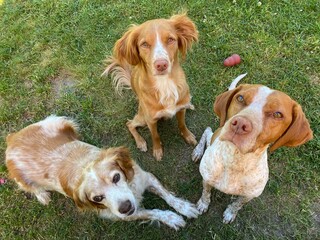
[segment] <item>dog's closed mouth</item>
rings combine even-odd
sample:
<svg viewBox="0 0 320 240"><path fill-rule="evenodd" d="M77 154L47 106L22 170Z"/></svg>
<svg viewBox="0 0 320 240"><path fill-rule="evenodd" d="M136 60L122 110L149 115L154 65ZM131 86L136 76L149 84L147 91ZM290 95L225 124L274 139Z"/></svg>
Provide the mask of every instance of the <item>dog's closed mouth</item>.
<svg viewBox="0 0 320 240"><path fill-rule="evenodd" d="M127 214L128 216L132 215L135 211L135 208L134 207L132 208L131 209Z"/></svg>

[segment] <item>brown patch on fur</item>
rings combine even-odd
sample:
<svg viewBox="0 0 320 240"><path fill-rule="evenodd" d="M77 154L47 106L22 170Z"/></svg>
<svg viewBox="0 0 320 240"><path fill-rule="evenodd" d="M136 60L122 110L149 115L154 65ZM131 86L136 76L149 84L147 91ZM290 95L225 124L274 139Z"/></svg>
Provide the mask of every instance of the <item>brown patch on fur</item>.
<svg viewBox="0 0 320 240"><path fill-rule="evenodd" d="M59 179L61 186L66 194L70 197L72 198L73 196L73 189L70 188L68 182L69 180L67 176L64 172L61 172L61 174L59 174Z"/></svg>
<svg viewBox="0 0 320 240"><path fill-rule="evenodd" d="M178 44L179 50L181 54L183 60L186 56L187 50L191 48L193 43L198 41L198 32L195 25L191 20L191 19L187 17L186 13L179 15L175 15L170 18L170 20L175 28L178 36Z"/></svg>
<svg viewBox="0 0 320 240"><path fill-rule="evenodd" d="M115 159L116 166L120 168L123 173L124 173L126 177L129 182L133 179L134 173L133 167L134 163L130 156L129 150L127 148L123 147L118 147L116 148L110 148L104 151L101 151L98 162L99 161L100 161L107 157L111 157L114 159Z"/></svg>
<svg viewBox="0 0 320 240"><path fill-rule="evenodd" d="M214 111L218 116L220 120L220 127L223 127L227 119L228 110L231 103L233 97L236 93L240 91L241 87L242 86L240 86L236 88L236 89L225 92L217 96L214 105Z"/></svg>
<svg viewBox="0 0 320 240"><path fill-rule="evenodd" d="M120 168L124 173L126 177L129 182L133 179L134 174L133 165L133 161L130 156L128 149L123 147L119 147L116 151L117 157L116 162Z"/></svg>
<svg viewBox="0 0 320 240"><path fill-rule="evenodd" d="M17 182L22 185L25 190L27 191L31 191L32 187L28 182L24 179L23 174L20 170L16 168L16 166L12 160L8 159L6 161L6 165L9 171L9 178L16 181Z"/></svg>
<svg viewBox="0 0 320 240"><path fill-rule="evenodd" d="M81 200L77 195L78 194L73 194L73 199L76 205L79 209L79 210L83 211L90 210L96 210L98 211L100 209L107 209L107 207L105 205L97 203L92 201L86 196L85 199Z"/></svg>
<svg viewBox="0 0 320 240"><path fill-rule="evenodd" d="M74 201L79 210L84 211L88 210L92 210L107 209L107 208L105 205L94 202L89 199L86 193L82 193L85 195L80 197L80 194L79 189L83 181L83 175L82 175L75 189L72 191L70 196Z"/></svg>
<svg viewBox="0 0 320 240"><path fill-rule="evenodd" d="M270 151L272 152L276 150L278 148L284 146L294 147L302 144L312 139L313 137L313 133L310 127L310 125L304 114L300 105L296 103L295 103L292 109L292 121L289 127L281 137L270 147Z"/></svg>

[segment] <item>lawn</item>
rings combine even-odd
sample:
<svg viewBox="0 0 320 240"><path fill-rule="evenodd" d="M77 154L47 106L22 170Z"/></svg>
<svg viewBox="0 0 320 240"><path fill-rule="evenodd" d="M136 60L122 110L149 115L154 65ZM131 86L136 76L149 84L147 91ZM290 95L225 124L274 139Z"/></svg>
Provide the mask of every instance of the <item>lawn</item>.
<svg viewBox="0 0 320 240"><path fill-rule="evenodd" d="M4 160L6 135L42 119L51 114L64 115L74 118L80 123L82 140L100 147L125 145L129 148L134 159L146 170L155 174L165 186L178 195L195 202L200 198L202 189L201 178L198 169L199 165L192 162L191 157L192 147L186 144L179 135L176 120L160 121L159 132L164 144L164 157L160 163L152 157L150 132L146 129L141 129L141 134L146 138L149 148L147 153L139 152L124 122L133 117L137 109L137 102L131 91L125 91L123 97L116 95L109 78L100 78L105 66L103 61L112 51L113 45L130 24L157 18L166 18L186 8L189 16L199 29L199 42L188 55L183 64L196 110L187 112L186 122L189 128L199 140L205 128L210 125L213 129L218 128L218 121L213 111L213 102L216 96L225 90L232 79L243 73L249 73L242 81L246 83L259 83L285 92L301 104L314 132L314 139L299 148L282 148L269 155L270 179L262 195L244 206L233 224L227 225L222 224L222 213L231 200L230 196L214 190L209 211L197 219L188 220L185 228L177 232L157 223L123 222L111 222L90 213L83 214L77 211L72 201L55 192L49 206L44 206L21 192L12 180L0 186L0 239L309 239L320 239L320 142L319 138L320 124L320 4L319 0L293 1L282 0L262 1L185 1L177 0L147 1L123 0L95 1L0 1L0 66L0 177L8 178ZM146 208L168 209L166 202L151 194L146 194L143 204ZM242 56L242 64L226 69L221 62L234 52Z"/></svg>

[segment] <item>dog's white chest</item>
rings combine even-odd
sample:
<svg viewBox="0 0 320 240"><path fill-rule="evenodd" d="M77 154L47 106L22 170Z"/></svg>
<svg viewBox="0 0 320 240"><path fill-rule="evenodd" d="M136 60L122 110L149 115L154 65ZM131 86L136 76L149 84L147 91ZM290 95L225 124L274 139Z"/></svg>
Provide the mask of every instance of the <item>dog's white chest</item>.
<svg viewBox="0 0 320 240"><path fill-rule="evenodd" d="M225 141L220 141L218 137L211 146L207 147L200 164L200 172L204 180L214 187L223 192L228 194L252 196L254 197L260 195L262 192L268 179L267 151L265 151L259 156L253 153L242 155L236 147L232 143Z"/></svg>
<svg viewBox="0 0 320 240"><path fill-rule="evenodd" d="M171 79L166 75L162 76L157 76L155 79L155 87L157 95L158 95L159 101L164 107L174 105L178 102L179 96L178 88L174 81Z"/></svg>

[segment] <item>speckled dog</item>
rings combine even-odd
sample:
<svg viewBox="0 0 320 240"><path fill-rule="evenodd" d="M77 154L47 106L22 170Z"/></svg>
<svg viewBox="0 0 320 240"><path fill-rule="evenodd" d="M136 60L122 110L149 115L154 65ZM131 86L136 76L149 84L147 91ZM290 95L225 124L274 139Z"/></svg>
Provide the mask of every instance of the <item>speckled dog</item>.
<svg viewBox="0 0 320 240"><path fill-rule="evenodd" d="M267 149L271 143L270 151L273 151L282 146L298 146L312 139L312 132L308 122L300 106L285 93L271 89L265 86L246 84L235 87L237 82L245 75L241 75L231 84L228 91L223 93L217 97L214 106L214 110L220 119L220 127L213 133L209 127L205 130L199 143L193 152L192 158L195 162L202 158L200 165L200 172L203 178L203 193L197 205L198 209L201 213L206 212L210 203L211 189L213 187L225 193L239 196L236 201L229 205L224 214L224 223L228 223L232 222L243 205L252 199L259 196L263 191L268 180L268 174Z"/></svg>

